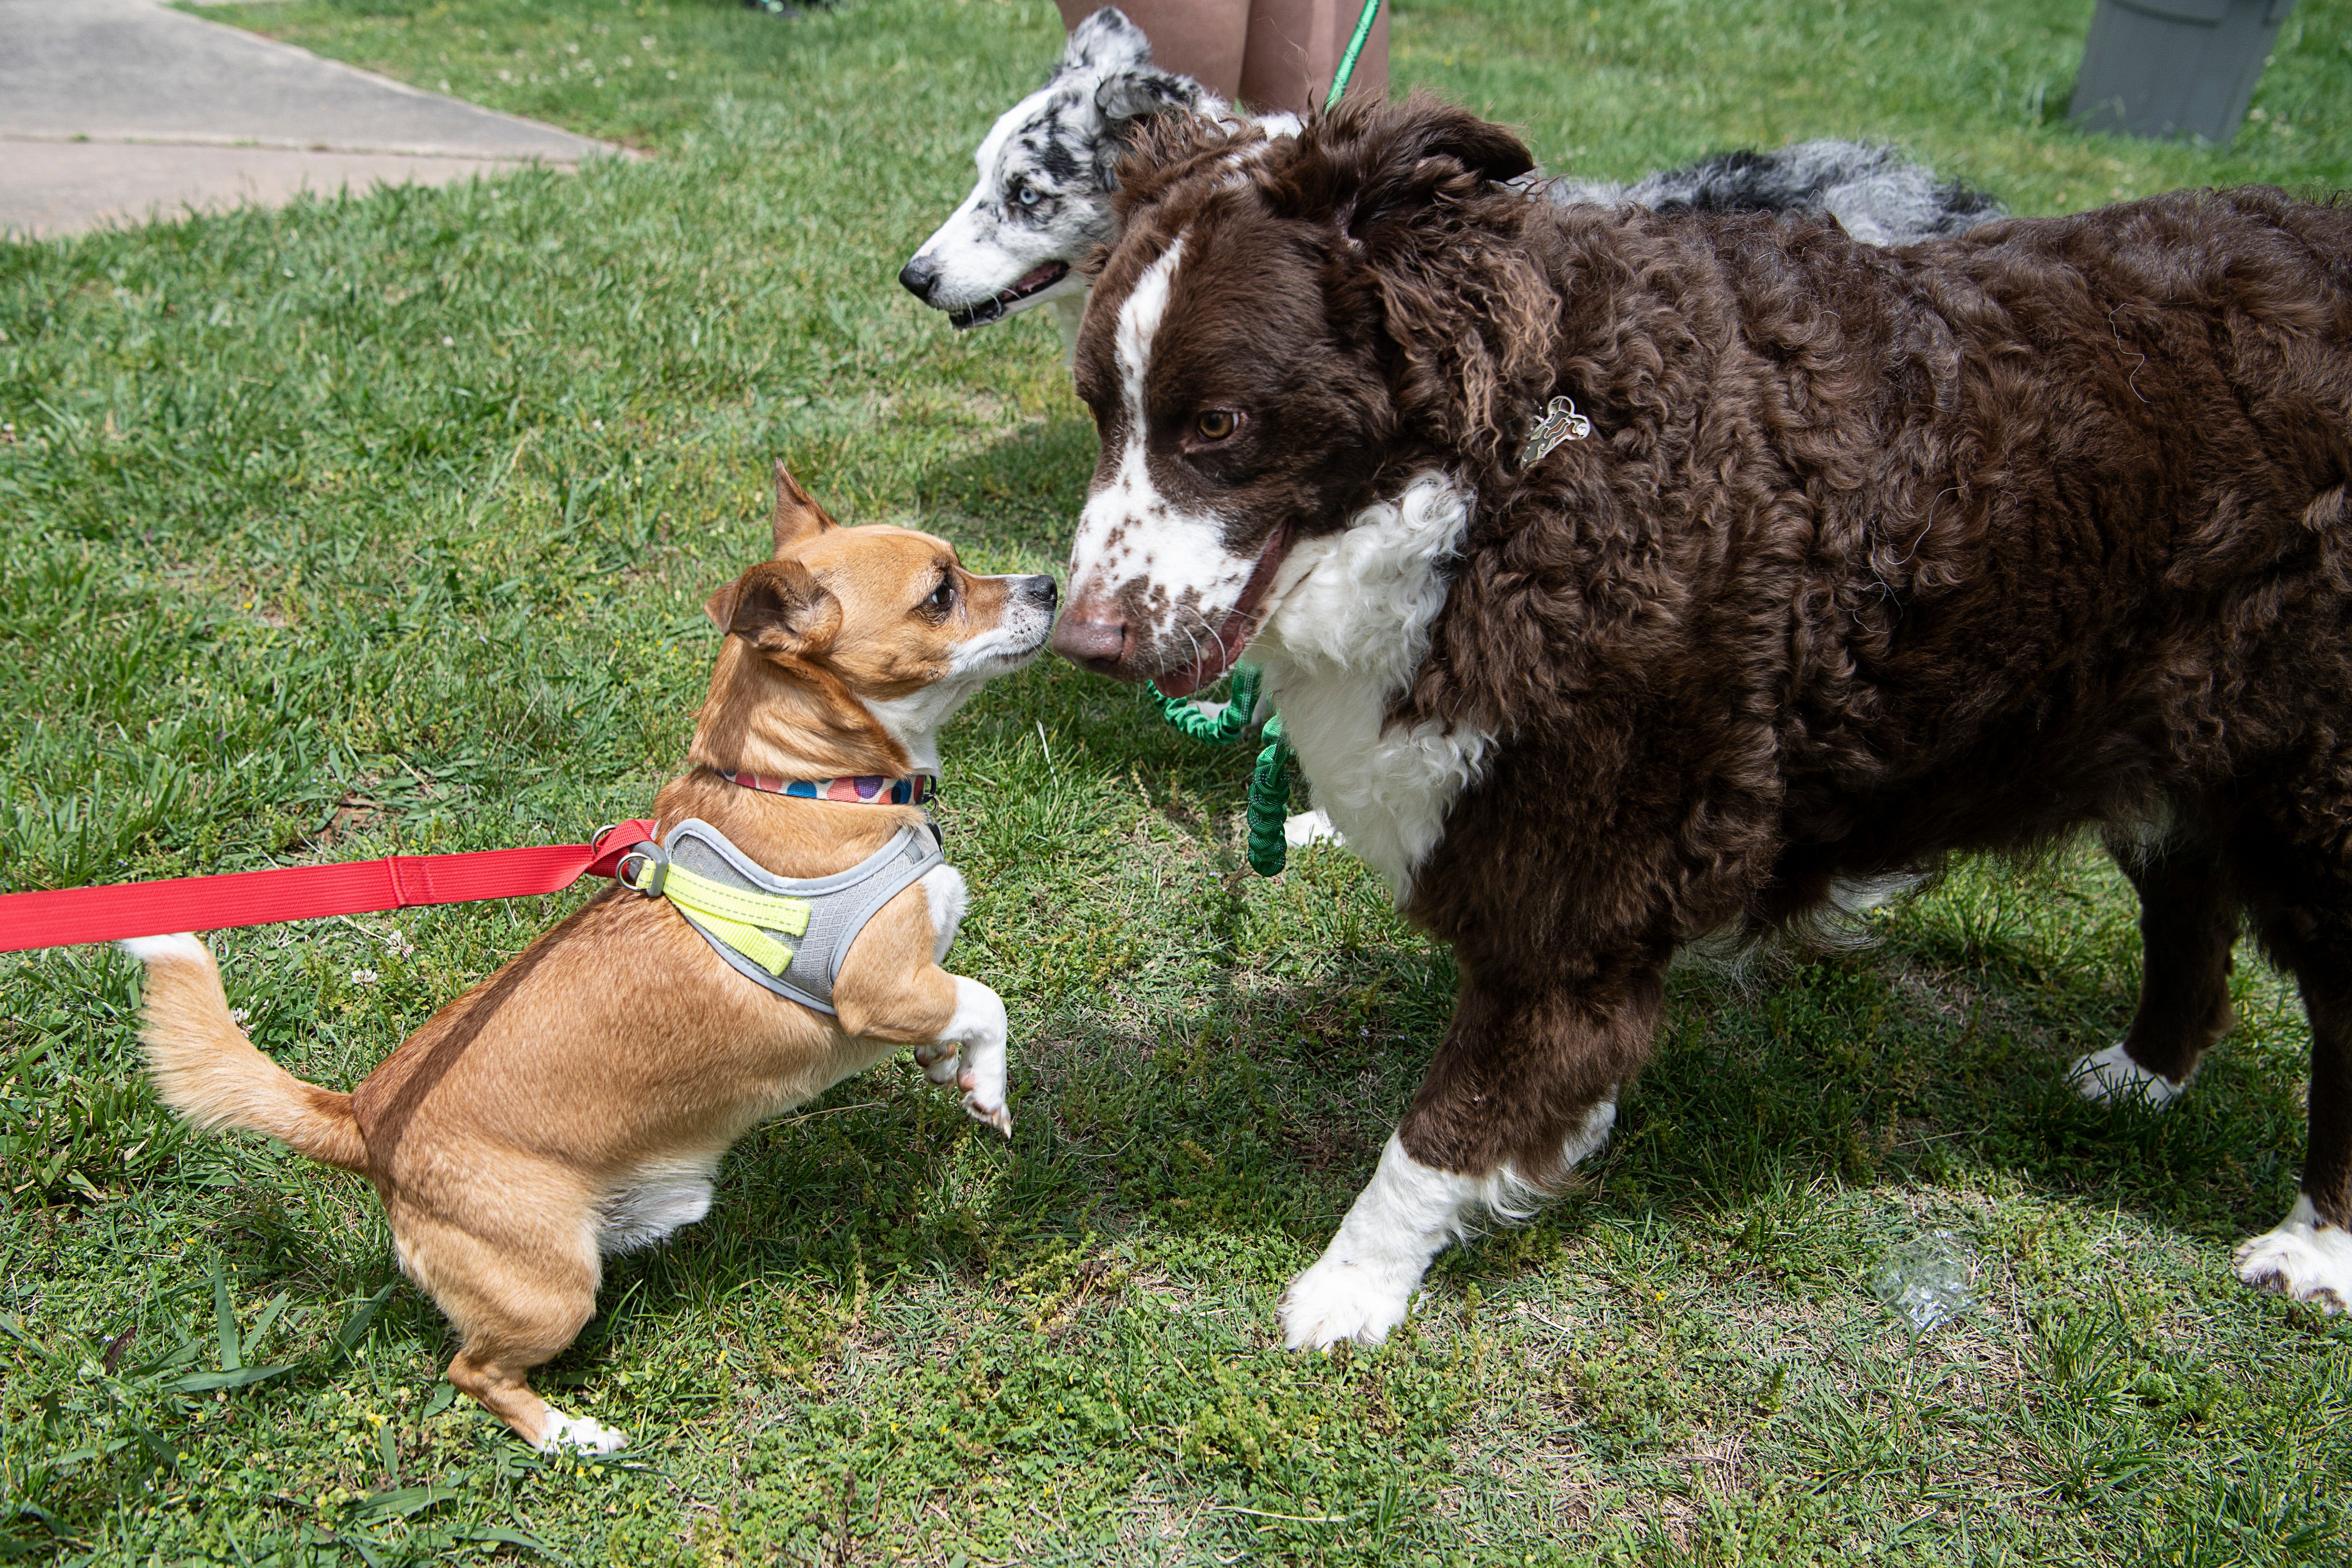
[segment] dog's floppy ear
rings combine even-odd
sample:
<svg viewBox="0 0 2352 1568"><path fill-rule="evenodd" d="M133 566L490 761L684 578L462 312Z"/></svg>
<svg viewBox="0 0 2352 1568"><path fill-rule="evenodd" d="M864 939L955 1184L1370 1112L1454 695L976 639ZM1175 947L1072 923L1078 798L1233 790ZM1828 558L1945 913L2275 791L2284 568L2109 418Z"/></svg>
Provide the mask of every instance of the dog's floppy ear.
<svg viewBox="0 0 2352 1568"><path fill-rule="evenodd" d="M1106 78L1096 90L1096 104L1111 135L1123 137L1134 120L1173 111L1201 111L1205 96L1202 89L1192 78L1147 66L1118 71Z"/></svg>
<svg viewBox="0 0 2352 1568"><path fill-rule="evenodd" d="M1109 69L1123 66L1149 65L1151 48L1146 34L1115 6L1103 6L1083 20L1068 36L1062 68L1072 70Z"/></svg>
<svg viewBox="0 0 2352 1568"><path fill-rule="evenodd" d="M778 560L760 564L715 592L705 604L706 614L724 633L741 636L761 653L791 656L821 653L839 632L842 616L840 601L798 561Z"/></svg>
<svg viewBox="0 0 2352 1568"><path fill-rule="evenodd" d="M774 554L779 558L820 534L841 526L799 485L780 458L774 469L776 496L772 524Z"/></svg>
<svg viewBox="0 0 2352 1568"><path fill-rule="evenodd" d="M1192 78L1145 66L1118 71L1105 78L1096 89L1096 105L1103 121L1103 133L1095 147L1097 187L1114 192L1119 187L1118 165L1136 140L1136 132L1146 123L1174 114L1205 115L1206 93Z"/></svg>
<svg viewBox="0 0 2352 1568"><path fill-rule="evenodd" d="M1349 99L1330 115L1319 117L1302 135L1295 176L1309 206L1341 200L1349 210L1345 226L1360 236L1372 224L1401 210L1424 209L1444 187L1517 178L1535 168L1529 150L1510 131L1459 108L1417 92L1402 105Z"/></svg>

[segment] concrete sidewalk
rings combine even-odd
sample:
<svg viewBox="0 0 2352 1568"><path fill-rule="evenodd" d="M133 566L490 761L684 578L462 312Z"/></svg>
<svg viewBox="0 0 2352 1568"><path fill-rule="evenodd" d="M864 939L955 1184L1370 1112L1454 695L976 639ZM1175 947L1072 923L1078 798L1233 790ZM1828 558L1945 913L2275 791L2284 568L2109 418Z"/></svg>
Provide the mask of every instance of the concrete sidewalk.
<svg viewBox="0 0 2352 1568"><path fill-rule="evenodd" d="M534 164L571 167L588 156L622 152L616 147L400 84L243 31L167 9L154 0L0 0L0 236L48 237L98 226L286 199L297 192L363 191L379 183L436 183Z"/></svg>

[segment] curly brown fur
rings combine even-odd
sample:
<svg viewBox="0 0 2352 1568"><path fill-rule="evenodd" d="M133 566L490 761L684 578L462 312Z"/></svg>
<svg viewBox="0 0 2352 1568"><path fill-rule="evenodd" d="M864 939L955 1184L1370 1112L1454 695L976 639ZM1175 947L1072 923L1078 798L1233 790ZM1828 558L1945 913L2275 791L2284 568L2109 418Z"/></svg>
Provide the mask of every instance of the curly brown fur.
<svg viewBox="0 0 2352 1568"><path fill-rule="evenodd" d="M2242 917L2303 985L2315 1038L2305 1190L2324 1225L2352 1226L2352 211L2262 188L2177 193L2067 218L1993 222L1958 238L1887 252L1808 219L1548 206L1499 184L1528 165L1515 139L1460 110L1423 101L1347 108L1249 157L1164 130L1124 175L1129 205L1078 350L1081 383L1104 423L1106 465L1120 423L1109 331L1140 270L1183 238L1144 402L1174 430L1197 408L1241 412L1240 434L1212 451L1150 445L1155 492L1216 520L1234 555L1346 530L1418 474L1443 473L1475 498L1420 663L1389 696L1388 734L1491 737L1408 883L1406 912L1454 946L1464 977L1456 1018L1400 1134L1412 1158L1444 1172L1553 1174L1564 1138L1645 1059L1670 953L1726 924L1763 932L1822 907L1836 882L1927 869L1956 851L2030 849L2091 824L2169 821L2159 849L2128 862L2144 897L2149 994L2126 1044L2135 1062L2177 1082L2225 1026L2228 951ZM1074 616L1098 618L1093 667L1137 679L1170 669L1181 652L1150 624L1150 583L1089 597L1093 580L1073 581ZM1519 471L1521 422L1565 393L1595 427ZM1290 570L1249 624L1277 622L1311 576Z"/></svg>

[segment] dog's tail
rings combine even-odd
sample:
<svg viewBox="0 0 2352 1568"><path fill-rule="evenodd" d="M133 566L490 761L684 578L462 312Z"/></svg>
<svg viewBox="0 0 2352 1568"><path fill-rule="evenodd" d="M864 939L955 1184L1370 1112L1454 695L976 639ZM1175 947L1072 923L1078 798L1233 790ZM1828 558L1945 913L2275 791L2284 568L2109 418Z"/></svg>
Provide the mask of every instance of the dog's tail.
<svg viewBox="0 0 2352 1568"><path fill-rule="evenodd" d="M206 946L191 935L126 939L121 946L145 965L143 1044L159 1095L175 1111L202 1129L236 1128L265 1134L322 1163L348 1170L365 1170L368 1153L352 1110L350 1095L322 1089L296 1079L255 1048L230 1013L218 969Z"/></svg>

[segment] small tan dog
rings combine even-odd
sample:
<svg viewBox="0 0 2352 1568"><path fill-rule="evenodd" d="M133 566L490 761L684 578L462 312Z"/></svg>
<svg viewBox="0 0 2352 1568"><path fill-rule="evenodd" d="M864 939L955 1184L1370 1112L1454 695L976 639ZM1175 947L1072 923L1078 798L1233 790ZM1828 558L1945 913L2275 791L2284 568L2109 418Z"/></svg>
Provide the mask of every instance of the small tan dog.
<svg viewBox="0 0 2352 1568"><path fill-rule="evenodd" d="M940 968L965 906L963 878L941 860L920 801L938 766L935 731L987 678L1022 667L1045 645L1056 591L1051 577L973 577L943 540L896 527L839 527L779 466L774 557L716 592L705 608L725 635L683 775L660 790L655 807L667 852L632 856L620 885L604 892L419 1029L351 1095L300 1082L261 1054L233 1022L210 952L188 935L124 943L146 966L145 1044L160 1095L199 1126L262 1132L321 1162L367 1175L384 1202L401 1269L438 1303L463 1338L447 1376L535 1446L612 1451L625 1435L551 1408L529 1387L528 1371L564 1350L593 1312L603 1255L645 1245L706 1214L719 1159L744 1132L911 1043L935 1082L956 1082L971 1114L1005 1131L1005 1008L991 988ZM709 891L715 879L757 893L761 872L805 896L748 907ZM782 974L753 961L773 936L804 936ZM730 873L715 839L750 867ZM740 937L735 955L705 927ZM697 904L663 883L703 890Z"/></svg>

